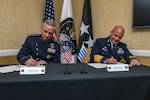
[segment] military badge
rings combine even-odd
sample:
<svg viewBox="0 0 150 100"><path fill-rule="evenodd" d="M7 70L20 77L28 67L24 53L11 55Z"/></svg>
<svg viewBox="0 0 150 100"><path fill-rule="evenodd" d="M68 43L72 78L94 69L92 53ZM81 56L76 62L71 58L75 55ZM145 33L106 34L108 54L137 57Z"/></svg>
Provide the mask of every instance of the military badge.
<svg viewBox="0 0 150 100"><path fill-rule="evenodd" d="M107 51L107 47L105 46L106 47L102 48L103 51Z"/></svg>
<svg viewBox="0 0 150 100"><path fill-rule="evenodd" d="M55 53L56 51L56 50L52 48L48 48L47 52L51 53Z"/></svg>
<svg viewBox="0 0 150 100"><path fill-rule="evenodd" d="M50 44L50 48L54 48L55 44L51 43Z"/></svg>
<svg viewBox="0 0 150 100"><path fill-rule="evenodd" d="M124 50L121 49L123 48L119 48L117 52L117 54L124 54Z"/></svg>

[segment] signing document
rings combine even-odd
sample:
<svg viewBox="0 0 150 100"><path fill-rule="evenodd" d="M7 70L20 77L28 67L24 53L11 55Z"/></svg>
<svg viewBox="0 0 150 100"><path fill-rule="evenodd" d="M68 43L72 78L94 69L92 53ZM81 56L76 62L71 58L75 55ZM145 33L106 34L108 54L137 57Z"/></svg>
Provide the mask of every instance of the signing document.
<svg viewBox="0 0 150 100"><path fill-rule="evenodd" d="M7 73L17 71L21 70L20 69L20 67L16 65L11 65L7 66L4 66L0 67L0 73Z"/></svg>
<svg viewBox="0 0 150 100"><path fill-rule="evenodd" d="M109 64L95 63L88 63L89 66L99 69L97 68L107 68L105 69L109 72L123 71L129 71L129 65L124 63L118 62L116 63L118 64Z"/></svg>

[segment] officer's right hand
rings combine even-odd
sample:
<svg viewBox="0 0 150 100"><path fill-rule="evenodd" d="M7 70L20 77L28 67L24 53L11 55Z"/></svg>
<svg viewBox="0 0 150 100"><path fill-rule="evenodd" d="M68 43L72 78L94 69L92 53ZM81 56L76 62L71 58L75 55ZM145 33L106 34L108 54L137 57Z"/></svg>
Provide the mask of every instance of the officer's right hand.
<svg viewBox="0 0 150 100"><path fill-rule="evenodd" d="M117 64L117 60L113 58L109 58L105 60L107 61L104 63L109 64Z"/></svg>
<svg viewBox="0 0 150 100"><path fill-rule="evenodd" d="M43 60L41 60L37 62L37 65L42 65L47 64L47 62Z"/></svg>
<svg viewBox="0 0 150 100"><path fill-rule="evenodd" d="M29 66L33 66L37 65L37 61L35 59L32 58L28 59L25 63L25 65Z"/></svg>

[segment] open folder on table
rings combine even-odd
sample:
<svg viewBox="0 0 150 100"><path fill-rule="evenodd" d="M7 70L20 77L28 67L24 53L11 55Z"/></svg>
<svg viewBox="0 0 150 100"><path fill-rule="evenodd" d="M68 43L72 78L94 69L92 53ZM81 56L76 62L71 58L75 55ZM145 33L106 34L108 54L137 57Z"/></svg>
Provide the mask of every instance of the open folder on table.
<svg viewBox="0 0 150 100"><path fill-rule="evenodd" d="M9 66L4 66L0 67L0 73L7 73L17 71L21 70L19 69L21 68L17 65L7 65Z"/></svg>
<svg viewBox="0 0 150 100"><path fill-rule="evenodd" d="M4 66L0 67L0 73L7 73L11 72L20 71L20 74L42 74L40 73L45 74L45 66L43 65L33 66L19 65L7 65L9 66ZM23 70L25 71L22 71Z"/></svg>

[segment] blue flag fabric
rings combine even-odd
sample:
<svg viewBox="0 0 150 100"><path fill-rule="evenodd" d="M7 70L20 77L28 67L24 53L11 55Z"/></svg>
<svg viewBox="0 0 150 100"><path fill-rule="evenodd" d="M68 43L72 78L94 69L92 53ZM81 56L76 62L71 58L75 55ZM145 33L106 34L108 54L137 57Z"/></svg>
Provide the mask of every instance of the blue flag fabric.
<svg viewBox="0 0 150 100"><path fill-rule="evenodd" d="M87 53L87 50L83 44L78 55L78 59L82 62L85 57Z"/></svg>

